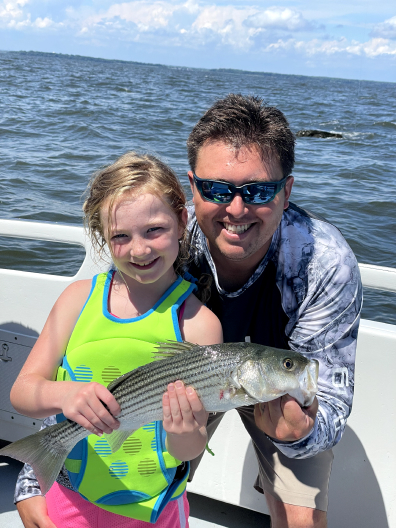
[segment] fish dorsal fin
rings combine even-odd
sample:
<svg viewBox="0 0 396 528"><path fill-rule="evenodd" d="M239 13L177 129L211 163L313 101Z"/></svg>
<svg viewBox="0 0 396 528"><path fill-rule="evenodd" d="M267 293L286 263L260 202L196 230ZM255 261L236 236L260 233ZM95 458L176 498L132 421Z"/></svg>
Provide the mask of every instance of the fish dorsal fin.
<svg viewBox="0 0 396 528"><path fill-rule="evenodd" d="M193 349L199 345L192 343L184 341L182 342L169 340L165 342L159 342L157 343L155 355L153 357L156 359L163 359L167 357L172 357L178 354L183 353Z"/></svg>

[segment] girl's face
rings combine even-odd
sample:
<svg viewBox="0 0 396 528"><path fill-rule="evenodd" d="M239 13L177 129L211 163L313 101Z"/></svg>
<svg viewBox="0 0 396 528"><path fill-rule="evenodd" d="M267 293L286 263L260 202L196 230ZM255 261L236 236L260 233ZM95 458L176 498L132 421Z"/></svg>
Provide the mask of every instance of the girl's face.
<svg viewBox="0 0 396 528"><path fill-rule="evenodd" d="M178 239L182 236L184 229L179 223L177 217L163 201L155 195L148 193L136 195L129 193L120 197L114 204L111 217L111 227L110 234L108 238L108 204L101 209L101 220L107 242L111 247L113 253L114 263L123 274L143 284L149 284L161 280L165 281L174 279L175 275L173 264L177 257L179 250ZM187 211L184 210L182 221L187 220Z"/></svg>

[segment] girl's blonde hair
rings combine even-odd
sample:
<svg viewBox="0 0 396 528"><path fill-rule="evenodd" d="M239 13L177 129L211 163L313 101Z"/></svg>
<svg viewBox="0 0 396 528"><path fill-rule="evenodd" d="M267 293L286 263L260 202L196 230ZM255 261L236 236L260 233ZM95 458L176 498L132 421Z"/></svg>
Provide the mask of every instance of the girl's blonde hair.
<svg viewBox="0 0 396 528"><path fill-rule="evenodd" d="M83 205L84 221L94 247L101 256L107 242L110 238L111 226L111 216L115 201L125 193L132 191L140 194L147 193L153 194L167 204L176 216L180 225L184 226L184 232L180 242L179 254L174 264L176 273L188 259L188 248L186 227L182 219L182 213L185 208L186 198L183 188L172 169L156 157L148 154L141 155L134 152L128 152L120 157L111 165L95 173L91 179L86 192L87 197ZM100 213L106 201L108 205L108 233L104 233ZM113 250L109 245L110 253Z"/></svg>

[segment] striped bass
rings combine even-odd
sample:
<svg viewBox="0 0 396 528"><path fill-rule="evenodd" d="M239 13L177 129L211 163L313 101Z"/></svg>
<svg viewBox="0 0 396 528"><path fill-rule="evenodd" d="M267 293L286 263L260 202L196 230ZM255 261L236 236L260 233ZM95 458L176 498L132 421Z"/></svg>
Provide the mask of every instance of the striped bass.
<svg viewBox="0 0 396 528"><path fill-rule="evenodd" d="M184 342L166 342L157 347L156 357L163 359L142 366L114 380L107 387L121 407L121 412L117 417L121 426L109 435L105 434L113 453L119 449L124 441L137 429L151 422L163 419L162 396L167 390L167 384L180 380L187 386L193 386L207 412L225 411L238 407L273 400L285 394L291 395L303 406L310 406L317 392L318 362L293 351L279 349L252 343L230 343L202 346ZM56 479L67 456L77 442L91 434L88 430L69 419L13 443L0 450L0 454L28 463L32 466L43 494L48 491Z"/></svg>

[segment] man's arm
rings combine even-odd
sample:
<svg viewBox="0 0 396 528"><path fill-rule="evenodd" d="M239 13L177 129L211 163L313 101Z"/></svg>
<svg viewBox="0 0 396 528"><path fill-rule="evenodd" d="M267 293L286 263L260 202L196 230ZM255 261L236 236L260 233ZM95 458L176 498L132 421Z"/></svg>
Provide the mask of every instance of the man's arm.
<svg viewBox="0 0 396 528"><path fill-rule="evenodd" d="M46 501L44 496L39 495L17 503L17 509L25 528L57 528L55 524L51 520L48 515Z"/></svg>
<svg viewBox="0 0 396 528"><path fill-rule="evenodd" d="M314 225L314 243L307 246L310 252L308 258L295 258L301 252L301 246L293 246L293 241L299 239L294 232L295 226L289 226L287 235L283 234L287 242L280 256L280 272L277 277L278 287L282 292L283 306L290 319L286 328L290 348L319 361L319 372L317 400L318 408L316 413L299 408L290 397L285 396L256 409L256 423L286 456L294 458L307 458L332 447L340 440L346 425L346 420L351 412L354 388L354 368L357 338L362 300L362 286L357 262L351 250L339 232L331 225L320 222ZM294 258L292 262L290 253Z"/></svg>
<svg viewBox="0 0 396 528"><path fill-rule="evenodd" d="M25 464L18 476L14 494L14 501L25 528L56 528L48 516L45 498L42 494L37 480L31 465ZM42 429L56 423L56 416L51 416L44 419Z"/></svg>

